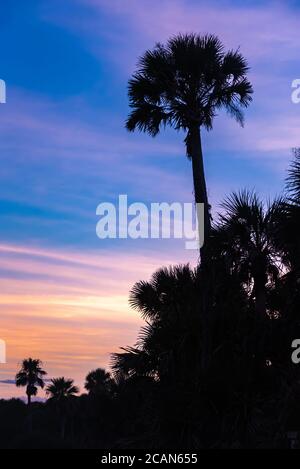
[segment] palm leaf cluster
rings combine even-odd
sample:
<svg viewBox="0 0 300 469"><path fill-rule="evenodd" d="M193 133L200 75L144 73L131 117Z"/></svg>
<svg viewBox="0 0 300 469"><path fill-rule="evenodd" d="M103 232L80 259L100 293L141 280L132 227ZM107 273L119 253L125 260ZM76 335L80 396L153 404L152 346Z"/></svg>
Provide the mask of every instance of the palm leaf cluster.
<svg viewBox="0 0 300 469"><path fill-rule="evenodd" d="M166 45L159 44L152 50L148 50L139 61L138 70L129 82L129 95L132 111L127 121L127 128L131 130L138 129L153 136L159 133L161 126L170 125L176 129L188 130L195 124L211 129L215 115L223 107L241 123L243 123L242 107L247 107L251 99L252 88L247 78L248 66L242 55L237 51L230 51L226 53L222 44L216 36L210 35L201 36L193 34L176 36L170 39Z"/></svg>

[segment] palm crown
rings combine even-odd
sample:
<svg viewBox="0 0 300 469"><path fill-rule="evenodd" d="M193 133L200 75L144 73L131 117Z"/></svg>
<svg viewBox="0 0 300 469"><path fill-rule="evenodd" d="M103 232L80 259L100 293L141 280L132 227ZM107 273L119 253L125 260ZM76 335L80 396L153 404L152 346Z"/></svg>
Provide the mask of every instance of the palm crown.
<svg viewBox="0 0 300 469"><path fill-rule="evenodd" d="M108 392L110 390L112 383L112 378L109 372L102 368L98 368L88 373L86 377L85 385L84 386L87 391L92 394L100 394Z"/></svg>
<svg viewBox="0 0 300 469"><path fill-rule="evenodd" d="M158 133L161 125L169 124L176 129L188 130L193 125L206 127L211 130L214 117L218 109L223 107L242 124L243 116L241 108L247 106L251 100L252 87L246 77L248 69L246 61L238 51L230 51L226 53L220 40L214 35L199 36L194 34L177 36L169 40L166 45L157 44L153 51L148 50L140 60L138 70L129 82L129 95L132 111L127 121L127 128L131 131L137 128L154 136Z"/></svg>
<svg viewBox="0 0 300 469"><path fill-rule="evenodd" d="M43 388L45 384L43 378L47 373L42 368L42 362L38 359L27 358L23 360L22 365L20 371L16 375L16 387L26 386L26 392L28 399L28 404L32 403L31 402L31 396L35 396L38 391L38 387Z"/></svg>
<svg viewBox="0 0 300 469"><path fill-rule="evenodd" d="M278 261L278 252L277 239L278 225L285 212L285 205L281 199L276 200L272 203L265 207L263 203L254 192L243 191L239 193L233 193L223 202L222 207L224 211L220 216L220 223L217 229L216 237L219 241L218 253L222 255L225 253L232 270L237 272L241 281L250 286L258 308L261 313L265 313L265 299L259 306L259 298L266 296L266 286L270 279L273 283L279 275L280 264Z"/></svg>
<svg viewBox="0 0 300 469"><path fill-rule="evenodd" d="M123 348L125 353L117 353L112 355L112 368L118 375L120 371L131 377L135 375L153 377L170 381L179 375L184 375L184 379L187 379L187 375L195 377L190 371L193 366L193 372L197 366L195 355L199 341L200 318L197 306L199 302L199 280L198 269L192 270L187 265L170 268L163 268L154 273L149 283L142 281L135 284L130 294L130 303L133 308L139 311L147 323L141 330L136 346Z"/></svg>
<svg viewBox="0 0 300 469"><path fill-rule="evenodd" d="M63 377L51 379L51 383L46 387L46 393L52 401L60 401L75 395L79 392L79 388L74 385L74 380L70 379L67 379Z"/></svg>

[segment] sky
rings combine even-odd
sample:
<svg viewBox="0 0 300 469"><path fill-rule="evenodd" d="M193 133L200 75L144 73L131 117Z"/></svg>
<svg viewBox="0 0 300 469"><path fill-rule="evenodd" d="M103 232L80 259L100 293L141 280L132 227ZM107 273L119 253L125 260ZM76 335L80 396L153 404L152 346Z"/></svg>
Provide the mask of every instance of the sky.
<svg viewBox="0 0 300 469"><path fill-rule="evenodd" d="M296 1L176 0L15 0L1 3L0 28L1 59L0 78L7 83L7 103L0 105L0 338L7 344L7 364L0 364L0 397L23 396L24 390L15 389L13 379L22 359L31 356L42 360L50 378L59 376L72 377L81 387L88 371L99 366L109 367L111 353L123 346L134 344L141 321L137 312L130 309L128 303L129 290L137 280L148 280L159 266L190 262L193 266L197 261L197 252L185 250L182 240L100 240L96 235L96 208L100 202L117 202L119 194L127 194L129 202L191 202L193 198L191 165L185 156L183 134L168 129L154 139L145 135L127 133L123 125L128 112L127 83L141 53L175 34L189 32L218 34L227 49L239 48L251 67L249 76L254 88L253 104L246 111L244 129L223 113L216 118L213 131L203 134L203 146L209 197L215 214L222 199L232 191L244 188L256 189L266 201L282 191L293 147L299 146L300 106L291 101L291 82L300 77L299 44L299 8Z"/></svg>

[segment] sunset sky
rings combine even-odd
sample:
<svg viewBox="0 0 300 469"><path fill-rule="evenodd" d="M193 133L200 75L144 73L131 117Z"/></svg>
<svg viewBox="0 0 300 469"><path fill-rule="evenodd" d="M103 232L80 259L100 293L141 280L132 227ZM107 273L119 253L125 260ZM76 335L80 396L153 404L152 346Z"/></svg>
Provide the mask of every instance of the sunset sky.
<svg viewBox="0 0 300 469"><path fill-rule="evenodd" d="M144 135L127 133L123 126L128 112L127 81L134 69L137 59L146 49L178 32L216 33L228 49L239 47L251 66L249 77L254 86L254 100L246 115L245 127L241 128L223 113L217 118L213 132L202 135L209 194L215 213L222 198L231 191L245 187L257 189L266 199L280 192L291 156L291 147L299 146L300 106L291 102L291 82L300 76L300 54L299 1L265 1L137 0L16 0L1 3L0 28L1 59L0 64L0 79L6 80L7 104L0 104L0 194L1 216L0 255L0 338L7 343L7 364L0 364L0 398L24 394L24 390L17 391L12 381L22 359L30 356L42 359L50 377L62 376L74 378L81 387L84 377L91 368L109 365L110 353L125 345L133 345L141 322L137 313L128 307L128 293L135 281L148 278L158 266L186 262L197 263L197 252L185 250L183 240L99 240L96 235L96 207L101 202L117 202L119 194L128 194L129 202L193 201L191 165L186 158L182 134L169 130L154 139Z"/></svg>

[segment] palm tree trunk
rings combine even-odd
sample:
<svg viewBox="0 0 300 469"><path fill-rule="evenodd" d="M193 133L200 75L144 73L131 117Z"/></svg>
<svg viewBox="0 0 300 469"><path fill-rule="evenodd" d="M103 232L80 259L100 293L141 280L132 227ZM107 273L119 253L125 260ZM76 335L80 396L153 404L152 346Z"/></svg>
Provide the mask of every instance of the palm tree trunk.
<svg viewBox="0 0 300 469"><path fill-rule="evenodd" d="M26 392L27 396L27 400L28 414L28 431L31 435L33 428L32 414L31 401L31 395L30 390L27 390Z"/></svg>
<svg viewBox="0 0 300 469"><path fill-rule="evenodd" d="M195 204L204 204L204 244L201 250L201 260L205 263L205 251L204 247L208 240L210 232L210 219L209 208L206 185L203 157L201 141L200 128L196 126L189 129L187 140L187 154L191 157L192 161Z"/></svg>
<svg viewBox="0 0 300 469"><path fill-rule="evenodd" d="M62 416L61 421L61 439L63 440L65 439L66 425L66 417L64 416Z"/></svg>
<svg viewBox="0 0 300 469"><path fill-rule="evenodd" d="M266 330L264 326L264 321L266 316L267 304L267 299L266 284L260 274L259 277L254 279L255 308L255 316L254 321L255 327L254 334L256 341L254 352L255 356L258 361L258 365L262 363L262 360L265 360L265 342Z"/></svg>
<svg viewBox="0 0 300 469"><path fill-rule="evenodd" d="M255 287L255 306L256 314L260 317L264 317L266 313L266 288L264 284Z"/></svg>
<svg viewBox="0 0 300 469"><path fill-rule="evenodd" d="M202 283L203 294L202 309L201 313L203 320L202 326L203 328L203 334L202 339L203 343L202 356L202 370L205 371L208 367L210 359L212 342L211 338L212 334L212 325L211 321L212 299L211 271L208 253L208 244L211 227L209 207L206 184L200 130L199 125L189 129L188 136L186 140L188 155L192 158L192 163L194 190L195 204L204 204L204 238L202 247L200 249L201 265L201 269L204 281ZM198 224L202 221L198 219Z"/></svg>

